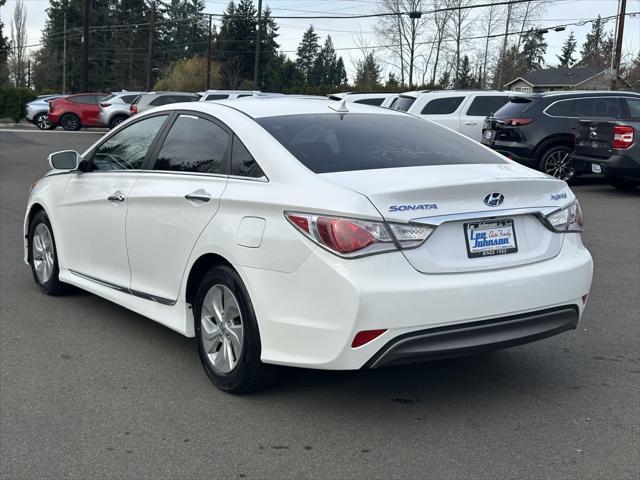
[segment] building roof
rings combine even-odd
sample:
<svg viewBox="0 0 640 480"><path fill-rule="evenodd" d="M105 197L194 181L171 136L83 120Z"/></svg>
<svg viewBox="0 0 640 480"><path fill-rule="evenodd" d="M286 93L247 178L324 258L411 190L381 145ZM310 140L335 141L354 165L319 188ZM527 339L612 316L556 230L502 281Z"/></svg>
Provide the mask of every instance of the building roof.
<svg viewBox="0 0 640 480"><path fill-rule="evenodd" d="M506 84L508 86L520 79L532 86L573 86L581 83L588 79L604 72L604 69L595 69L586 67L582 68L578 68L556 67L557 68L540 69L529 72L517 78Z"/></svg>

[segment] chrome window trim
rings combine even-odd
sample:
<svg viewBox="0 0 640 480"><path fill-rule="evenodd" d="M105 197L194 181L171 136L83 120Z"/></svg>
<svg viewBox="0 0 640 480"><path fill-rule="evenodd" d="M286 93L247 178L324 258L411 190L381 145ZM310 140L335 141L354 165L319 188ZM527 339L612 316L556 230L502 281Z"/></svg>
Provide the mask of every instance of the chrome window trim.
<svg viewBox="0 0 640 480"><path fill-rule="evenodd" d="M200 176L228 179L250 181L254 182L269 183L269 179L265 176L259 177L249 177L234 175L216 174L201 172L173 171L168 170L130 169L115 169L113 170L99 170L88 172L83 172L78 170L74 170L52 173L49 174L42 178L45 178L49 176L62 175L73 173L85 175L86 174L95 175L93 174L129 173L133 173L137 174L142 173L150 174L175 175Z"/></svg>
<svg viewBox="0 0 640 480"><path fill-rule="evenodd" d="M567 118L578 119L582 117L568 116L552 115L547 113L547 110L557 103L585 99L591 99L614 98L620 100L627 98L636 98L634 97L629 97L617 95L605 95L603 96L576 97L557 100L553 102L546 107L545 108L542 113L547 116L551 118Z"/></svg>
<svg viewBox="0 0 640 480"><path fill-rule="evenodd" d="M410 223L415 223L437 227L445 223L459 221L486 219L491 219L530 214L538 217L547 228L549 226L542 220L547 216L567 206L546 206L527 208L503 209L499 210L467 212L454 214L440 215L429 217L422 217L410 220Z"/></svg>
<svg viewBox="0 0 640 480"><path fill-rule="evenodd" d="M124 293L167 306L172 306L176 304L178 300L172 300L138 291L109 282L71 269L68 269L71 273L79 277L101 285L118 291Z"/></svg>

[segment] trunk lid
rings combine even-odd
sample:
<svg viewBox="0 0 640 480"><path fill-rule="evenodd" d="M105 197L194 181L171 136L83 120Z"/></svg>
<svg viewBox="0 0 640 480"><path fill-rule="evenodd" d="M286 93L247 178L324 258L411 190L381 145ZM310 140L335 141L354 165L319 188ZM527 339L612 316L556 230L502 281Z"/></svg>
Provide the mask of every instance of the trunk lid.
<svg viewBox="0 0 640 480"><path fill-rule="evenodd" d="M562 244L562 235L553 233L543 226L531 210L550 211L570 203L574 197L564 182L514 163L488 164L447 165L401 168L320 174L326 180L343 186L367 196L387 222L412 222L438 225L427 241L420 247L402 252L414 268L423 273L446 273L481 270L526 264L550 258L558 254ZM511 220L517 243L517 252L472 258L467 245L467 224L497 217ZM484 198L491 193L503 194L503 203L496 207L485 205Z"/></svg>
<svg viewBox="0 0 640 480"><path fill-rule="evenodd" d="M576 130L576 135L575 150L577 154L607 158L611 155L612 151L615 123L609 120L597 119L586 119L580 121Z"/></svg>

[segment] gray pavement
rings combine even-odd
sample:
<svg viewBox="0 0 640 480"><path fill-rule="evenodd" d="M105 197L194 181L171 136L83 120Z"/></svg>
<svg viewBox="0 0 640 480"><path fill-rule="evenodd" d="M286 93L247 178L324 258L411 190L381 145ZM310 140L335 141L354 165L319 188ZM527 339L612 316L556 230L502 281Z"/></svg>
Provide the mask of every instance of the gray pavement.
<svg viewBox="0 0 640 480"><path fill-rule="evenodd" d="M46 297L38 291L22 258L21 230L28 186L47 170L46 154L71 147L80 151L99 138L99 134L0 130L0 479L69 478L131 478L135 479L230 478L346 479L350 478L597 479L639 478L640 467L640 194L621 193L592 178L575 187L586 217L585 241L595 259L595 278L587 310L578 330L517 348L474 357L372 371L338 373L285 369L275 388L250 396L235 397L213 388L199 364L193 341L98 297L83 292L64 297Z"/></svg>

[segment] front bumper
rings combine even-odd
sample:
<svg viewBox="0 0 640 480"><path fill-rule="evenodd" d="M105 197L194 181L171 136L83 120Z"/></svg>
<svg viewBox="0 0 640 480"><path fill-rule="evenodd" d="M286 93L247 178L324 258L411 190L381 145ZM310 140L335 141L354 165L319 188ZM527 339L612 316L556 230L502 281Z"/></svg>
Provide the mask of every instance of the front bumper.
<svg viewBox="0 0 640 480"><path fill-rule="evenodd" d="M600 166L603 174L607 176L618 177L624 177L636 179L640 179L640 160L636 159L629 155L625 154L615 154L607 158L598 157L578 154L574 152L570 157L573 164L576 168L591 171L591 165L596 164Z"/></svg>
<svg viewBox="0 0 640 480"><path fill-rule="evenodd" d="M262 346L262 361L269 363L311 368L345 370L362 368L382 349L392 341L405 335L437 328L462 326L561 307L576 308L578 318L584 309L583 296L589 292L592 278L592 258L577 234L565 234L562 249L554 258L526 265L485 271L459 273L425 274L416 271L399 251L352 260L341 259L319 248L315 249L299 269L291 273L236 266L249 292L258 321ZM351 347L354 336L362 330L387 329L384 333L371 342L356 348ZM529 336L524 330L521 336L525 338Z"/></svg>

